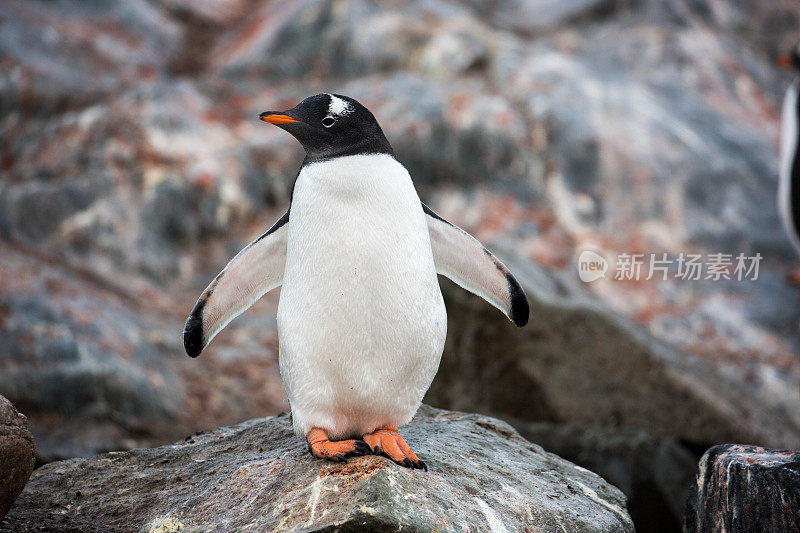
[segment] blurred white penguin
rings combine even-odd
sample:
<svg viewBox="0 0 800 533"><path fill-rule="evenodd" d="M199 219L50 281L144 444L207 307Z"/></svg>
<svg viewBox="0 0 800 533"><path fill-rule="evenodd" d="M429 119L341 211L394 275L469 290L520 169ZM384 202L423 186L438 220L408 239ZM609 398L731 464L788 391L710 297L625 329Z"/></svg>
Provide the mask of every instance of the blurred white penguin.
<svg viewBox="0 0 800 533"><path fill-rule="evenodd" d="M786 232L796 250L800 255L800 134L800 76L797 76L787 90L784 99L782 113L780 172L778 195L778 211ZM778 58L779 65L785 68L794 70L800 75L800 43L789 54ZM790 280L793 284L800 285L800 267L790 274Z"/></svg>
<svg viewBox="0 0 800 533"><path fill-rule="evenodd" d="M188 355L195 358L224 326L272 288L283 285L277 314L282 379L289 399L295 432L306 438L313 456L341 462L347 455L382 454L407 467L426 468L397 431L413 417L438 368L445 341L447 317L436 273L443 275L502 310L519 328L528 322L529 306L522 288L506 267L470 235L438 216L420 201L408 171L395 159L393 150L371 112L351 97L321 93L286 111L261 113L260 118L289 132L303 145L306 155L295 182L289 209L271 229L241 251L213 281L195 304L184 330L184 344Z"/></svg>

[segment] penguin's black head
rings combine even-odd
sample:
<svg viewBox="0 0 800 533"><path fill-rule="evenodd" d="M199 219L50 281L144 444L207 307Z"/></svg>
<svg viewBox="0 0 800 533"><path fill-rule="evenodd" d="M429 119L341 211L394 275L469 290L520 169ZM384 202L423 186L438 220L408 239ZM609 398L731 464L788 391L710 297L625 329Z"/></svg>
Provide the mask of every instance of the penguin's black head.
<svg viewBox="0 0 800 533"><path fill-rule="evenodd" d="M262 113L259 118L263 121L275 124L293 135L303 146L309 160L322 160L347 155L383 153L393 154L392 149L375 118L369 110L354 99L345 96L332 94L319 94L307 98L293 108L285 111L269 111Z"/></svg>
<svg viewBox="0 0 800 533"><path fill-rule="evenodd" d="M777 61L778 65L783 68L788 69L792 69L796 71L800 72L800 43L796 44L788 54L778 56Z"/></svg>

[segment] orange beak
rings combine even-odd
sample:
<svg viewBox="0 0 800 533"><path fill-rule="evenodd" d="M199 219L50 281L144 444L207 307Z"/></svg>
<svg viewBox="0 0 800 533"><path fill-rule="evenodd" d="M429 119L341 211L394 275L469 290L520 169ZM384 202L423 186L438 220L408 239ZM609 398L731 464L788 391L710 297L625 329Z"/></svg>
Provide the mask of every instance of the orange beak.
<svg viewBox="0 0 800 533"><path fill-rule="evenodd" d="M287 115L283 114L273 114L269 112L264 112L259 117L262 121L274 124L286 124L299 122L299 121Z"/></svg>
<svg viewBox="0 0 800 533"><path fill-rule="evenodd" d="M784 69L791 69L793 65L792 61L790 56L785 54L776 56L775 61L776 65Z"/></svg>

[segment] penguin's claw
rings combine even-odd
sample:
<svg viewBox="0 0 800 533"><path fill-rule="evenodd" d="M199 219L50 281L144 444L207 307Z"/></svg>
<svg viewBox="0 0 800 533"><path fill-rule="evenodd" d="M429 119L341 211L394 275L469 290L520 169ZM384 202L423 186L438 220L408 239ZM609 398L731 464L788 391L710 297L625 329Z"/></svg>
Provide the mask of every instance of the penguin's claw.
<svg viewBox="0 0 800 533"><path fill-rule="evenodd" d="M355 449L352 453L352 455L367 455L373 453L370 447L367 443L362 440L358 439L359 440L355 440Z"/></svg>
<svg viewBox="0 0 800 533"><path fill-rule="evenodd" d="M386 456L398 464L406 467L427 470L427 466L418 458L400 435L396 427L377 428L374 432L363 436L364 442L369 445L373 454Z"/></svg>
<svg viewBox="0 0 800 533"><path fill-rule="evenodd" d="M330 441L324 431L319 428L313 428L306 436L310 452L314 457L335 462L344 462L348 456L363 455L371 451L368 445L364 441L352 439L339 441Z"/></svg>

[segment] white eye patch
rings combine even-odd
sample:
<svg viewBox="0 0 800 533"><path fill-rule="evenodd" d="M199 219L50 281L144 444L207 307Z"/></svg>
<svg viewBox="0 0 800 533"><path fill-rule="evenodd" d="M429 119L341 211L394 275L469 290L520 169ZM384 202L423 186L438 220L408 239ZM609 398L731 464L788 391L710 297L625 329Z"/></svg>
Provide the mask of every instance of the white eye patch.
<svg viewBox="0 0 800 533"><path fill-rule="evenodd" d="M345 100L335 96L329 93L330 101L328 111L329 115L336 116L344 116L352 112L352 105Z"/></svg>

